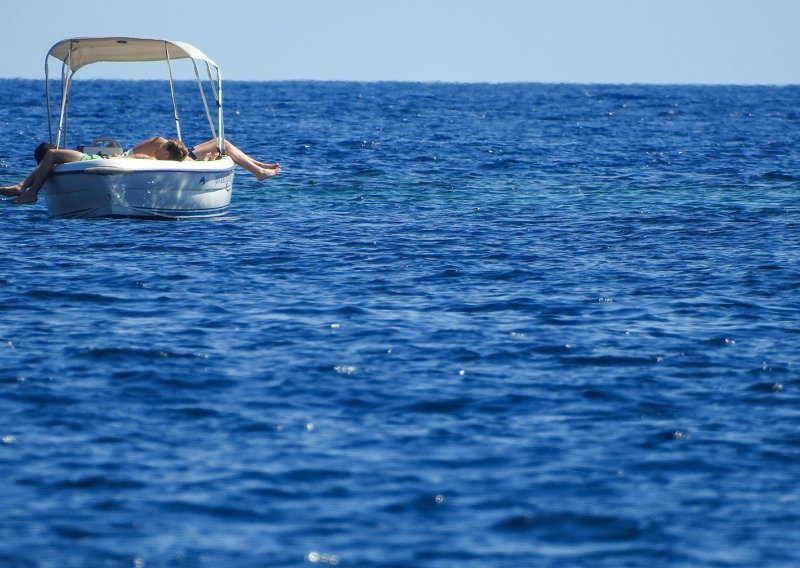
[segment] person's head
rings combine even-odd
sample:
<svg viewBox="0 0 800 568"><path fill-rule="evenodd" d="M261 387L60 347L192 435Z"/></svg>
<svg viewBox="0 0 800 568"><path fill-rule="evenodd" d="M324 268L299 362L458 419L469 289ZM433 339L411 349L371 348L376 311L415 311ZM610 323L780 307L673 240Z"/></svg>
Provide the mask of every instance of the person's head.
<svg viewBox="0 0 800 568"><path fill-rule="evenodd" d="M42 142L42 143L38 145L34 151L34 157L37 163L41 162L45 155L48 150L57 148L52 144L46 142Z"/></svg>
<svg viewBox="0 0 800 568"><path fill-rule="evenodd" d="M174 139L168 139L156 150L155 157L160 160L166 160L183 161L188 155L188 151L184 144L180 140Z"/></svg>

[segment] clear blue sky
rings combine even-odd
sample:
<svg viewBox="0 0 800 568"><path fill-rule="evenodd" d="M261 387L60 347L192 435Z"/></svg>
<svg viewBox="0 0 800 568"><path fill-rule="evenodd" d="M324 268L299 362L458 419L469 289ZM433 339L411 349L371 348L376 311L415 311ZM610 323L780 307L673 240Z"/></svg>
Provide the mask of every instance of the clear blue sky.
<svg viewBox="0 0 800 568"><path fill-rule="evenodd" d="M491 82L520 81L546 82L800 84L800 0L254 0L134 0L67 3L62 0L13 0L2 4L3 31L0 35L0 77L42 78L44 54L57 40L68 37L118 35L184 40L202 49L222 67L224 78L244 80L385 80ZM115 76L156 76L154 69L136 71L129 66ZM77 76L96 74L87 68Z"/></svg>

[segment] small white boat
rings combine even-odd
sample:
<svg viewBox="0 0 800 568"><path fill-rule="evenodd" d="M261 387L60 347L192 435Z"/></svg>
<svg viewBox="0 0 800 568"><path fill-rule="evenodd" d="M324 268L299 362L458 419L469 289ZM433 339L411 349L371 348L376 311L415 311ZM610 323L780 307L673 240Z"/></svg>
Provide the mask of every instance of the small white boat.
<svg viewBox="0 0 800 568"><path fill-rule="evenodd" d="M182 161L152 160L117 157L93 159L57 165L42 189L50 215L61 218L111 217L139 217L177 219L195 217L214 217L226 214L230 204L235 165L229 156L225 156L222 99L222 80L219 67L198 49L186 43L167 40L117 37L101 38L74 38L60 41L49 50L45 63L45 73L50 141L58 147L67 147L67 102L74 72L87 65L101 62L166 61L169 71L169 81L175 121L176 138L181 139L180 125L173 81L171 60L189 58L192 63L211 131L221 155L218 159L207 161ZM48 64L51 57L62 61L60 113L54 142ZM83 152L114 156L123 153L113 138L101 138L91 143ZM215 128L198 69L198 63L205 66L217 113Z"/></svg>

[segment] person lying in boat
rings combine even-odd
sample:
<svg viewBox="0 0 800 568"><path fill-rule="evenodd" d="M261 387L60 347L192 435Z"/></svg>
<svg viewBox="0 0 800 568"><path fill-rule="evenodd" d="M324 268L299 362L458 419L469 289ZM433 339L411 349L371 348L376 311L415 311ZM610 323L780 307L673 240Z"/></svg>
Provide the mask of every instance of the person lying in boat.
<svg viewBox="0 0 800 568"><path fill-rule="evenodd" d="M71 162L102 158L100 155L83 153L76 150L58 149L51 144L41 143L33 153L38 165L26 179L16 185L0 187L0 195L17 197L11 203L18 204L36 203L38 193L55 165ZM220 157L214 139L199 144L190 151L178 139L168 139L157 136L140 143L120 158L132 158L182 161L187 159L194 160L212 160ZM226 154L239 166L250 172L260 181L276 175L281 171L278 163L265 163L254 159L226 140L225 145Z"/></svg>
<svg viewBox="0 0 800 568"><path fill-rule="evenodd" d="M0 188L0 193L7 196L17 195L12 201L13 204L31 204L37 201L38 193L55 166L59 164L97 159L103 157L96 154L87 154L75 150L55 148L51 145L40 144L34 152L34 156L37 160L38 164L28 177L17 185ZM188 157L188 151L181 141L174 139L161 139L158 145L154 145L149 153L137 153L135 148L126 158L169 160L182 161Z"/></svg>
<svg viewBox="0 0 800 568"><path fill-rule="evenodd" d="M253 174L260 181L272 177L280 173L280 165L276 163L265 163L257 160L248 155L235 146L229 141L225 139L225 154L231 158L236 164ZM198 161L216 160L219 156L216 139L212 139L195 146L188 151L188 159ZM166 139L160 136L156 136L139 144L130 151L135 155L146 155L155 157L155 153L164 143Z"/></svg>

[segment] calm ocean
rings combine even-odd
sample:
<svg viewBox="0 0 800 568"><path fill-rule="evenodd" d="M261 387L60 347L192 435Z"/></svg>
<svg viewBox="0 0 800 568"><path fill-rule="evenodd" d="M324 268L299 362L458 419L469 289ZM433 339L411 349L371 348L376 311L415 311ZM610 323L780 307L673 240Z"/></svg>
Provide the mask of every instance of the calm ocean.
<svg viewBox="0 0 800 568"><path fill-rule="evenodd" d="M796 567L800 559L800 87L228 82L226 136L258 159L282 162L283 174L263 183L238 170L230 216L206 221L52 220L42 202L25 208L0 201L0 231L7 242L0 259L0 566L4 568L353 566L358 567ZM127 146L154 134L171 135L169 91L162 82L75 82L69 145L112 134ZM16 183L33 167L32 148L47 135L42 81L0 80L0 184ZM204 117L183 116L184 139L191 144L209 138ZM191 97L195 86L181 83L178 97Z"/></svg>

